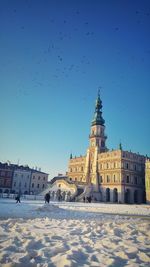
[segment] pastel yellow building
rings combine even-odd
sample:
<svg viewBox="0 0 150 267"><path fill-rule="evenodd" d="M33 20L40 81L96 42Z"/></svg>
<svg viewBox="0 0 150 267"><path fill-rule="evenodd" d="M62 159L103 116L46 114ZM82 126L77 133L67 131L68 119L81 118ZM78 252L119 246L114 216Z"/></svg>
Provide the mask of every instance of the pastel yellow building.
<svg viewBox="0 0 150 267"><path fill-rule="evenodd" d="M106 145L106 141L107 137L105 133L105 122L102 116L102 102L100 98L100 94L99 93L96 101L94 117L92 121L91 126L89 138L89 146L85 156L72 158L72 154L69 161L68 174L68 179L75 184L78 188L82 188L83 190L82 194L76 196L75 200L79 201L83 199L84 197L91 196L93 200L98 201L110 202L127 203L141 203L145 202L145 157L141 155L134 153L122 150L121 143L118 150L109 151Z"/></svg>
<svg viewBox="0 0 150 267"><path fill-rule="evenodd" d="M148 204L150 204L150 159L147 159L146 162L145 174L146 180L146 199Z"/></svg>

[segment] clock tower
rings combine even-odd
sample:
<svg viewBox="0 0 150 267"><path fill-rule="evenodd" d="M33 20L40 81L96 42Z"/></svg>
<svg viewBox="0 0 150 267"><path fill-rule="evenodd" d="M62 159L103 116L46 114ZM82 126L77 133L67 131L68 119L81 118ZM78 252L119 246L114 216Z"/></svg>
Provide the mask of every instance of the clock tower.
<svg viewBox="0 0 150 267"><path fill-rule="evenodd" d="M100 199L100 186L99 182L98 165L98 155L103 152L107 152L106 141L107 137L105 134L105 121L102 116L102 102L100 98L100 92L98 92L98 95L96 101L95 108L94 117L91 124L91 129L89 137L90 143L89 147L87 150L85 166L85 179L87 184L92 186L91 187L91 195L93 191L93 194L97 196L97 199Z"/></svg>
<svg viewBox="0 0 150 267"><path fill-rule="evenodd" d="M92 121L91 128L91 132L89 137L90 141L90 149L97 147L98 149L98 153L99 153L107 151L107 149L105 144L107 137L105 134L105 121L102 116L102 102L100 98L100 94L98 91L98 96L96 100L95 108L94 117Z"/></svg>

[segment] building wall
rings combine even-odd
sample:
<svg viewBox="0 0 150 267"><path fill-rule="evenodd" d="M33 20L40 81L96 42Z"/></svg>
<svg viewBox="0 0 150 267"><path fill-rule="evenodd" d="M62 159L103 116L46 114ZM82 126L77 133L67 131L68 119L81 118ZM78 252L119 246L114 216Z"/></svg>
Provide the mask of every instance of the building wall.
<svg viewBox="0 0 150 267"><path fill-rule="evenodd" d="M85 158L83 155L82 157L78 157L76 158L70 159L69 163L68 174L67 174L70 179L70 181L73 181L79 184L79 183L83 183L87 182L85 180L84 174L85 166Z"/></svg>
<svg viewBox="0 0 150 267"><path fill-rule="evenodd" d="M48 175L48 174L37 171L32 171L31 176L30 189L30 193L33 194L38 194L42 191L47 187Z"/></svg>
<svg viewBox="0 0 150 267"><path fill-rule="evenodd" d="M146 180L146 201L149 205L150 203L150 159L147 159L146 162L145 174Z"/></svg>
<svg viewBox="0 0 150 267"><path fill-rule="evenodd" d="M43 172L31 169L27 166L20 166L16 164L12 164L2 163L0 161L0 193L13 193L30 194L30 192L36 194L40 193L41 191L47 187L48 175L49 174L43 173Z"/></svg>
<svg viewBox="0 0 150 267"><path fill-rule="evenodd" d="M12 188L12 182L13 174L13 170L11 169L10 168L8 164L0 164L0 192L3 193L10 193Z"/></svg>
<svg viewBox="0 0 150 267"><path fill-rule="evenodd" d="M116 150L118 151L111 151L103 153L100 153L98 156L98 177L99 181L100 189L102 193L102 201L107 202L123 202L122 195L121 176L121 150Z"/></svg>
<svg viewBox="0 0 150 267"><path fill-rule="evenodd" d="M88 184L84 172L87 164L89 169L89 181L94 185L98 184L98 190L100 194L100 200L106 202L106 201L110 202L131 203L142 203L144 200L144 196L145 186L144 182L145 176L144 168L145 164L145 157L138 154L126 151L118 150L104 152L102 153L98 153L96 164L95 161L96 150L93 148L88 151L90 157L75 158L70 160L69 165L69 170L68 175L72 180L78 184L84 181L85 186ZM89 160L88 165L85 160Z"/></svg>
<svg viewBox="0 0 150 267"><path fill-rule="evenodd" d="M30 190L30 186L31 174L31 170L29 171L18 169L20 170L15 170L13 175L12 192L16 193L25 194L29 194Z"/></svg>
<svg viewBox="0 0 150 267"><path fill-rule="evenodd" d="M132 203L142 203L144 199L144 178L145 174L144 173L145 157L135 153L119 150L114 150L116 151L111 151L104 153L99 154L98 161L98 169L100 180L101 187L103 187L103 198L104 202L107 199L105 189L109 188L110 192L110 201L113 201L116 189L118 193L118 202L125 203L123 202Z"/></svg>
<svg viewBox="0 0 150 267"><path fill-rule="evenodd" d="M145 200L145 157L141 155L135 153L124 151L122 153L122 182L124 194L125 202L128 202L128 198L130 200L129 203L143 203Z"/></svg>

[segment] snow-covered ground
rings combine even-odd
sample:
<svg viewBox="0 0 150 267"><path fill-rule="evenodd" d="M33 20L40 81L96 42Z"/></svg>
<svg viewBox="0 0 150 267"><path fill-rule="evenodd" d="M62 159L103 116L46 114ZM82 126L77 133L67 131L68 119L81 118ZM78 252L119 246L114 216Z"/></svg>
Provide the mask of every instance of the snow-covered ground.
<svg viewBox="0 0 150 267"><path fill-rule="evenodd" d="M23 200L20 204L16 204L14 199L0 199L0 266L5 267L17 267L21 266L28 267L32 266L43 267L47 266L52 267L56 266L61 267L99 266L100 267L106 266L117 267L128 266L132 267L141 266L150 266L150 206L146 205L124 205L97 203L56 203L44 204L44 201L39 201Z"/></svg>

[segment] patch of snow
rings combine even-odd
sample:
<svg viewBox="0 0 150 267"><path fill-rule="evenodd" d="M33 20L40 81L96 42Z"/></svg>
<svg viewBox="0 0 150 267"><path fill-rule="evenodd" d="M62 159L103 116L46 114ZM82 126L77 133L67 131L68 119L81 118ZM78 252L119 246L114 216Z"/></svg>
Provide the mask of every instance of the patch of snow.
<svg viewBox="0 0 150 267"><path fill-rule="evenodd" d="M91 266L96 267L115 266L128 266L132 267L137 266L150 266L150 210L148 205L123 205L99 203L65 203L53 202L49 204L44 204L44 201L23 200L16 205L15 200L5 199L0 199L0 266L7 267L55 267ZM131 218L130 214L134 215Z"/></svg>

